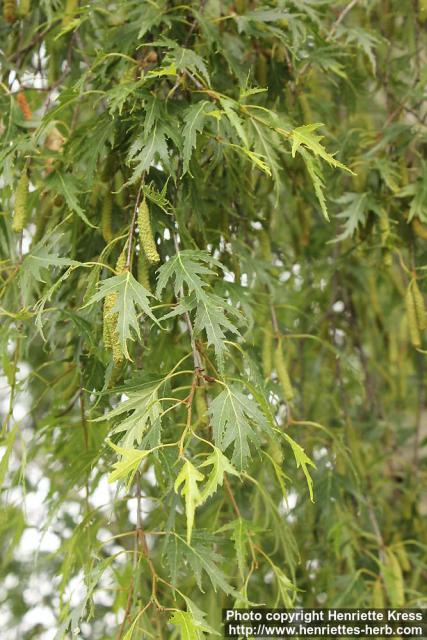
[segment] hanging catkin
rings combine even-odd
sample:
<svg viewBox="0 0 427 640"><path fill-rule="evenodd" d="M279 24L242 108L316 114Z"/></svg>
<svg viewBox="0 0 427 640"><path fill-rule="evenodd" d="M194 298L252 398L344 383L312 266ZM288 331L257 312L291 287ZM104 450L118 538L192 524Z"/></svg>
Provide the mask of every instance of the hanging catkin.
<svg viewBox="0 0 427 640"><path fill-rule="evenodd" d="M117 293L113 292L105 297L103 309L103 335L104 347L112 351L114 364L117 368L123 361L123 355L117 328L117 322L118 316L117 312L112 312L117 302ZM122 273L126 270L126 244L116 263L116 272L118 275Z"/></svg>
<svg viewBox="0 0 427 640"><path fill-rule="evenodd" d="M105 194L102 206L101 217L101 229L102 235L104 239L107 244L113 239L112 222L112 196L109 192Z"/></svg>
<svg viewBox="0 0 427 640"><path fill-rule="evenodd" d="M268 81L268 65L266 56L262 53L259 53L257 58L256 67L256 79L258 84L263 87L267 85Z"/></svg>
<svg viewBox="0 0 427 640"><path fill-rule="evenodd" d="M414 347L421 347L421 342L415 307L414 299L410 288L408 288L405 295L405 303L406 315L410 338L411 342Z"/></svg>
<svg viewBox="0 0 427 640"><path fill-rule="evenodd" d="M123 175L120 169L114 174L114 189L115 201L117 205L121 208L125 208L125 192L123 187L124 185L124 180Z"/></svg>
<svg viewBox="0 0 427 640"><path fill-rule="evenodd" d="M372 606L375 608L385 608L385 602L382 585L381 578L377 578L377 580L373 583L372 594Z"/></svg>
<svg viewBox="0 0 427 640"><path fill-rule="evenodd" d="M208 422L207 413L208 413L208 409L204 392L202 388L198 388L195 397L195 403L200 426L203 427L207 426Z"/></svg>
<svg viewBox="0 0 427 640"><path fill-rule="evenodd" d="M19 107L23 115L25 120L30 120L32 117L32 112L26 97L24 93L23 92L19 92L16 99Z"/></svg>
<svg viewBox="0 0 427 640"><path fill-rule="evenodd" d="M424 298L419 288L416 280L414 279L411 284L411 288L414 304L417 323L419 330L422 331L426 328L426 311L425 307Z"/></svg>
<svg viewBox="0 0 427 640"><path fill-rule="evenodd" d="M74 14L78 6L78 0L66 0L66 3L63 17L62 22L62 27L67 27L70 23L74 17Z"/></svg>
<svg viewBox="0 0 427 640"><path fill-rule="evenodd" d="M4 0L3 3L3 16L5 21L11 24L12 23L16 20L16 0Z"/></svg>
<svg viewBox="0 0 427 640"><path fill-rule="evenodd" d="M143 287L149 291L151 291L151 288L149 274L149 264L143 251L141 246L138 256L137 269L137 275L138 281Z"/></svg>
<svg viewBox="0 0 427 640"><path fill-rule="evenodd" d="M427 227L424 226L418 218L414 218L412 221L411 225L413 230L416 235L424 240L427 240Z"/></svg>
<svg viewBox="0 0 427 640"><path fill-rule="evenodd" d="M115 269L117 274L121 274L125 272L126 271L127 249L127 243L124 247L117 260Z"/></svg>
<svg viewBox="0 0 427 640"><path fill-rule="evenodd" d="M31 0L20 0L19 5L19 14L21 17L25 17L29 14L31 7Z"/></svg>
<svg viewBox="0 0 427 640"><path fill-rule="evenodd" d="M264 260L271 262L272 258L272 251L271 247L270 238L267 232L264 229L259 232L259 239L261 254Z"/></svg>
<svg viewBox="0 0 427 640"><path fill-rule="evenodd" d="M382 214L379 219L380 236L381 240L381 245L382 247L386 246L390 233L390 224L388 216L385 212L383 216Z"/></svg>
<svg viewBox="0 0 427 640"><path fill-rule="evenodd" d="M272 362L273 342L272 335L266 330L263 337L262 350L262 369L265 378L270 377L272 369Z"/></svg>
<svg viewBox="0 0 427 640"><path fill-rule="evenodd" d="M315 121L312 112L307 96L304 92L298 92L298 100L303 116L303 121L307 124Z"/></svg>
<svg viewBox="0 0 427 640"><path fill-rule="evenodd" d="M141 245L149 262L156 265L160 260L160 258L156 246L151 226L149 209L145 197L139 208L138 213L138 222Z"/></svg>
<svg viewBox="0 0 427 640"><path fill-rule="evenodd" d="M33 244L36 244L42 237L44 233L48 219L53 207L52 200L46 193L42 193L41 199L36 211L35 227L35 231L33 237Z"/></svg>
<svg viewBox="0 0 427 640"><path fill-rule="evenodd" d="M27 171L25 169L19 180L15 192L15 197L14 216L12 224L12 230L17 233L22 231L26 223L28 206L27 208L28 195L29 179Z"/></svg>
<svg viewBox="0 0 427 640"><path fill-rule="evenodd" d="M294 393L286 365L283 352L281 340L279 340L278 343L277 348L274 355L275 359L275 366L279 381L282 387L284 399L287 401L291 401L294 397Z"/></svg>

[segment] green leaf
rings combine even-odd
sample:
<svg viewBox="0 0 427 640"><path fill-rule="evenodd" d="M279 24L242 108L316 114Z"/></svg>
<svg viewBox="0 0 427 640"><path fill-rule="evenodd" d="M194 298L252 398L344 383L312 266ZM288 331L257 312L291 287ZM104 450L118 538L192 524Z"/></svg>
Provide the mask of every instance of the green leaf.
<svg viewBox="0 0 427 640"><path fill-rule="evenodd" d="M7 433L6 437L2 443L1 441L1 446L6 448L1 458L0 463L0 486L2 486L8 469L8 464L9 460L15 440L18 429L18 424L14 424L16 425Z"/></svg>
<svg viewBox="0 0 427 640"><path fill-rule="evenodd" d="M210 473L201 493L200 504L204 502L216 492L219 486L222 486L224 478L224 474L227 473L239 477L240 475L227 458L216 446L213 451L200 466L199 468L203 468L208 466L212 466Z"/></svg>
<svg viewBox="0 0 427 640"><path fill-rule="evenodd" d="M224 302L224 300L218 296L212 294L202 298L197 305L194 328L196 334L204 330L206 334L208 345L213 345L220 369L222 369L224 361L224 355L227 350L227 346L224 342L226 337L225 331L229 331L239 336L239 332L236 327L225 314L226 310L238 318L242 318L240 312Z"/></svg>
<svg viewBox="0 0 427 640"><path fill-rule="evenodd" d="M97 228L96 225L92 224L87 217L80 204L78 198L79 193L80 193L78 180L70 174L62 173L54 170L46 179L46 187L56 193L63 196L69 208L74 212L91 228Z"/></svg>
<svg viewBox="0 0 427 640"><path fill-rule="evenodd" d="M198 629L191 613L187 612L179 611L175 611L169 620L169 623L178 627L179 627L181 640L199 640L204 637L204 634L202 633L203 629Z"/></svg>
<svg viewBox="0 0 427 640"><path fill-rule="evenodd" d="M185 250L178 253L160 268L157 289L156 293L159 297L170 279L174 279L174 290L177 297L181 295L184 290L189 294L194 294L194 300L190 299L186 301L184 306L180 305L163 318L172 317L195 307L196 311L194 329L197 334L204 330L207 336L208 344L213 345L220 367L222 367L225 353L227 348L224 343L225 331L230 331L237 335L239 333L236 327L227 316L226 312L238 319L243 319L240 313L236 308L229 305L220 297L207 291L208 284L200 277L206 275L214 275L214 273L206 264L213 265L222 268L221 264L206 252Z"/></svg>
<svg viewBox="0 0 427 640"><path fill-rule="evenodd" d="M364 193L348 193L337 199L337 204L344 204L348 205L335 217L345 220L344 229L341 234L338 235L333 242L338 242L346 239L352 237L357 228L365 224L368 211L368 194Z"/></svg>
<svg viewBox="0 0 427 640"><path fill-rule="evenodd" d="M244 519L239 517L233 521L223 526L219 531L231 531L231 539L233 539L237 562L241 579L244 580L245 576L246 562L248 553L248 549L250 541L250 532L254 530L254 524L249 522Z"/></svg>
<svg viewBox="0 0 427 640"><path fill-rule="evenodd" d="M127 478L129 474L131 474L126 487L129 489L135 474L142 460L151 453L151 450L139 450L131 448L127 448L121 447L109 441L108 444L112 448L121 456L121 459L113 464L114 471L110 473L108 480L110 483Z"/></svg>
<svg viewBox="0 0 427 640"><path fill-rule="evenodd" d="M277 135L268 126L264 126L256 120L252 118L251 122L254 129L254 142L255 150L261 157L266 159L267 163L275 185L276 199L278 198L280 183L280 174L281 162L278 153L280 142Z"/></svg>
<svg viewBox="0 0 427 640"><path fill-rule="evenodd" d="M205 633L218 636L221 635L205 622L205 615L195 604L190 598L184 596L187 606L187 612L179 611L175 611L168 622L180 628L181 640L202 640L206 637Z"/></svg>
<svg viewBox="0 0 427 640"><path fill-rule="evenodd" d="M230 123L237 133L240 139L243 143L246 149L249 150L249 141L242 122L237 112L239 105L229 98L221 97L220 102Z"/></svg>
<svg viewBox="0 0 427 640"><path fill-rule="evenodd" d="M395 195L400 198L411 197L408 219L409 223L413 218L418 217L423 223L427 222L427 164L422 162L421 171L421 179L405 186Z"/></svg>
<svg viewBox="0 0 427 640"><path fill-rule="evenodd" d="M284 432L281 432L286 441L290 444L294 455L297 466L297 468L301 467L306 478L307 483L309 491L311 501L314 502L313 483L310 473L307 466L317 467L314 463L307 455L302 447L294 440Z"/></svg>
<svg viewBox="0 0 427 640"><path fill-rule="evenodd" d="M182 134L184 142L183 153L183 176L188 170L193 148L196 146L197 134L203 130L206 114L206 110L212 106L207 100L203 100L190 106L186 111L184 115L184 126Z"/></svg>
<svg viewBox="0 0 427 640"><path fill-rule="evenodd" d="M254 428L268 429L267 420L253 399L239 391L236 386L226 386L224 390L214 399L209 408L209 413L213 430L213 435L215 443L222 451L226 451L230 445L234 445L232 461L240 471L244 468L250 455L249 442L258 443L259 437Z"/></svg>
<svg viewBox="0 0 427 640"><path fill-rule="evenodd" d="M20 281L22 289L22 293L25 303L29 300L34 281L43 283L46 282L46 276L51 267L70 267L79 266L80 263L58 255L59 250L59 246L62 241L62 236L56 233L41 240L25 257L20 268L19 273ZM49 291L46 295L46 300L49 296Z"/></svg>
<svg viewBox="0 0 427 640"><path fill-rule="evenodd" d="M189 460L185 460L184 464L174 483L174 489L177 494L181 485L183 485L181 489L181 494L185 499L187 526L187 543L190 545L196 507L201 504L202 498L197 484L204 479L204 475L195 468Z"/></svg>
<svg viewBox="0 0 427 640"><path fill-rule="evenodd" d="M159 385L151 385L134 391L126 391L127 399L120 403L116 408L97 419L97 421L112 420L116 418L122 418L118 425L113 429L112 434L124 434L121 439L120 442L123 447L132 447L135 442L140 445L144 434L151 425L151 429L160 428L161 422L162 405L158 398L158 391Z"/></svg>
<svg viewBox="0 0 427 640"><path fill-rule="evenodd" d="M324 217L329 221L329 217L324 192L324 187L325 189L323 174L319 162L314 158L304 149L300 149L300 153L303 158L310 177L312 181L314 189Z"/></svg>
<svg viewBox="0 0 427 640"><path fill-rule="evenodd" d="M200 73L209 84L209 74L205 62L197 53L190 49L182 47L176 47L175 52L175 58L174 60L177 71L181 71L186 69L195 74Z"/></svg>
<svg viewBox="0 0 427 640"><path fill-rule="evenodd" d="M157 122L153 125L153 129L146 137L145 133L137 138L131 147L128 156L128 164L136 164L128 184L134 184L150 167L155 160L159 160L167 165L169 161L167 140L167 129Z"/></svg>
<svg viewBox="0 0 427 640"><path fill-rule="evenodd" d="M110 312L113 314L117 313L117 327L121 348L124 355L127 359L131 360L127 346L127 339L134 340L133 331L140 339L140 327L137 314L137 308L141 309L150 319L160 326L150 308L148 299L153 296L142 285L138 283L130 272L128 271L123 273L106 279L100 283L98 292L92 296L90 300L86 303L85 307L99 301L109 295L113 294L117 295L116 303Z"/></svg>
<svg viewBox="0 0 427 640"><path fill-rule="evenodd" d="M223 268L222 265L205 251L184 250L179 252L159 268L158 273L159 274L156 294L158 298L170 279L174 279L174 288L175 296L179 296L184 284L187 289L188 293L195 293L198 299L202 298L206 295L204 290L208 285L202 280L200 276L209 275L214 275L215 271L204 265L208 264Z"/></svg>
<svg viewBox="0 0 427 640"><path fill-rule="evenodd" d="M26 277L29 273L36 281L45 282L43 272L53 266L78 266L80 263L76 261L65 258L59 257L56 251L51 247L52 241L48 245L38 244L30 253L25 256L21 269L22 272Z"/></svg>
<svg viewBox="0 0 427 640"><path fill-rule="evenodd" d="M292 140L292 157L295 157L296 153L300 148L302 146L308 149L316 156L320 157L333 167L338 167L350 173L354 173L343 164L334 158L334 156L327 152L321 142L324 136L318 135L315 131L320 127L325 126L321 123L314 123L301 126L296 128L291 131L290 136Z"/></svg>
<svg viewBox="0 0 427 640"><path fill-rule="evenodd" d="M181 561L185 559L190 565L199 588L202 592L202 571L206 572L211 582L215 593L219 587L225 593L235 596L240 595L229 583L226 576L219 566L222 560L221 556L211 548L207 546L206 541L209 534L203 531L196 539L196 534L193 535L193 540L191 545L186 542L179 534L174 534L178 541L178 546L179 552L178 556ZM203 542L199 540L201 535Z"/></svg>

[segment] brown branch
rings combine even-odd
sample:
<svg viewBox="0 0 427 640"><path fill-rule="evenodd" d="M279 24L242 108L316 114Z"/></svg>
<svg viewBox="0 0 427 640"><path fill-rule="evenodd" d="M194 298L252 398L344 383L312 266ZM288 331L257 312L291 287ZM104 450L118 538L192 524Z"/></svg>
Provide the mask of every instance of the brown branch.
<svg viewBox="0 0 427 640"><path fill-rule="evenodd" d="M28 52L50 32L58 23L59 25L60 19L53 21L49 27L43 31L35 35L28 45L21 49L17 51L10 57L10 61L14 62L19 60L18 65L19 67L21 63L21 57L25 56Z"/></svg>
<svg viewBox="0 0 427 640"><path fill-rule="evenodd" d="M241 519L241 514L233 493L227 476L225 472L224 475L224 486L227 494L229 498L235 512L238 518Z"/></svg>
<svg viewBox="0 0 427 640"><path fill-rule="evenodd" d="M333 25L326 39L328 41L334 36L339 26L346 16L353 8L356 4L357 4L358 0L351 0L351 2L342 10L337 19Z"/></svg>

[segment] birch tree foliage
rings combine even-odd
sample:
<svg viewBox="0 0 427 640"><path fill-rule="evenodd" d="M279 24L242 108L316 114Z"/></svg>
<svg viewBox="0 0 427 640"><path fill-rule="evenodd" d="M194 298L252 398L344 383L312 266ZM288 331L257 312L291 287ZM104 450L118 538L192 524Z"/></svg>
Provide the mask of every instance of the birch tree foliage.
<svg viewBox="0 0 427 640"><path fill-rule="evenodd" d="M220 634L222 606L425 606L426 561L425 482L425 284L427 224L426 122L426 1L207 0L203 2L115 0L108 2L3 0L1 21L0 150L0 310L1 399L0 482L1 618L6 637L35 638L213 638Z"/></svg>

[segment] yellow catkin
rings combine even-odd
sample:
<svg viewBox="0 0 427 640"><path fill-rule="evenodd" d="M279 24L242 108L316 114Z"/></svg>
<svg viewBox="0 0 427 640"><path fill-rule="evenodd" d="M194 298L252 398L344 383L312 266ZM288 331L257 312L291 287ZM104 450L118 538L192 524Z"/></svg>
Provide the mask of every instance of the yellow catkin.
<svg viewBox="0 0 427 640"><path fill-rule="evenodd" d="M410 338L411 342L414 347L421 347L421 342L415 307L414 299L411 291L409 287L405 295L405 303L406 315Z"/></svg>
<svg viewBox="0 0 427 640"><path fill-rule="evenodd" d="M256 77L257 83L261 86L266 86L268 82L268 66L267 59L265 55L259 52L257 59L256 66Z"/></svg>
<svg viewBox="0 0 427 640"><path fill-rule="evenodd" d="M117 274L120 274L125 272L126 271L127 249L127 243L124 247L117 260L115 269Z"/></svg>
<svg viewBox="0 0 427 640"><path fill-rule="evenodd" d="M125 204L125 192L123 188L124 183L124 179L121 170L118 170L114 176L114 194L116 203L120 208L124 208Z"/></svg>
<svg viewBox="0 0 427 640"><path fill-rule="evenodd" d="M426 21L427 21L427 0L419 0L419 19L422 23Z"/></svg>
<svg viewBox="0 0 427 640"><path fill-rule="evenodd" d="M20 0L19 5L19 15L22 17L26 17L29 13L31 9L31 0Z"/></svg>
<svg viewBox="0 0 427 640"><path fill-rule="evenodd" d="M270 238L268 234L264 229L259 232L259 240L261 252L263 259L271 263L272 257L272 251L271 247Z"/></svg>
<svg viewBox="0 0 427 640"><path fill-rule="evenodd" d="M386 246L390 233L390 224L389 219L386 213L384 215L380 216L379 221L381 244L382 247Z"/></svg>
<svg viewBox="0 0 427 640"><path fill-rule="evenodd" d="M101 219L101 229L102 235L104 239L107 244L113 239L112 222L112 209L113 207L112 196L110 193L106 193L102 204Z"/></svg>
<svg viewBox="0 0 427 640"><path fill-rule="evenodd" d="M207 426L208 420L207 413L208 409L203 389L199 388L195 395L195 402L197 414L199 421L200 426L203 427Z"/></svg>
<svg viewBox="0 0 427 640"><path fill-rule="evenodd" d="M283 462L283 453L279 443L274 440L270 442L268 447L268 451L273 460L276 464L281 465Z"/></svg>
<svg viewBox="0 0 427 640"><path fill-rule="evenodd" d="M377 316L382 317L382 311L381 306L379 302L375 276L371 272L367 278L367 282L369 298L370 305Z"/></svg>
<svg viewBox="0 0 427 640"><path fill-rule="evenodd" d="M416 235L424 240L427 240L427 227L423 225L419 219L415 217L412 221L411 225L413 230Z"/></svg>
<svg viewBox="0 0 427 640"><path fill-rule="evenodd" d="M393 255L391 251L387 248L383 248L382 259L383 263L386 268L390 268L393 264Z"/></svg>
<svg viewBox="0 0 427 640"><path fill-rule="evenodd" d="M310 105L309 101L306 94L301 91L298 95L298 101L302 112L303 118L304 123L306 124L310 123L315 122Z"/></svg>
<svg viewBox="0 0 427 640"><path fill-rule="evenodd" d="M25 225L27 217L28 207L27 208L28 196L29 178L26 171L24 171L19 180L16 188L15 195L14 217L12 224L12 230L17 233L21 232Z"/></svg>
<svg viewBox="0 0 427 640"><path fill-rule="evenodd" d="M66 27L70 24L74 17L75 11L77 10L78 6L78 0L66 0L64 15L62 21L62 27Z"/></svg>
<svg viewBox="0 0 427 640"><path fill-rule="evenodd" d="M235 0L235 4L234 2L235 9L238 14L244 14L246 11L246 0Z"/></svg>
<svg viewBox="0 0 427 640"><path fill-rule="evenodd" d="M395 365L399 362L399 347L398 338L395 331L392 329L388 335L388 353L390 364L393 365L393 370Z"/></svg>
<svg viewBox="0 0 427 640"><path fill-rule="evenodd" d="M116 157L112 152L106 158L103 167L101 177L102 182L109 182L114 177L116 170L117 166L117 162Z"/></svg>
<svg viewBox="0 0 427 640"><path fill-rule="evenodd" d="M35 231L33 237L33 244L37 243L42 237L44 233L48 219L53 207L52 203L52 199L48 197L46 193L43 193L41 198L40 203L36 210Z"/></svg>
<svg viewBox="0 0 427 640"><path fill-rule="evenodd" d="M297 209L299 213L301 227L300 240L300 244L304 247L309 245L310 239L310 235L312 223L312 217L310 208L299 198L297 205Z"/></svg>
<svg viewBox="0 0 427 640"><path fill-rule="evenodd" d="M114 307L116 303L117 296L113 293L105 297L104 301L103 312L103 335L104 347L108 349L112 349L112 337L111 332L113 315L111 312Z"/></svg>
<svg viewBox="0 0 427 640"><path fill-rule="evenodd" d="M16 0L3 0L3 16L4 20L10 24L14 22L16 19Z"/></svg>
<svg viewBox="0 0 427 640"><path fill-rule="evenodd" d="M276 372L280 383L282 387L284 399L288 402L292 400L294 396L294 392L288 372L285 361L283 353L282 344L280 340L274 354Z"/></svg>
<svg viewBox="0 0 427 640"><path fill-rule="evenodd" d="M426 328L426 312L424 298L419 288L416 280L412 281L411 289L415 310L418 327L421 332Z"/></svg>
<svg viewBox="0 0 427 640"><path fill-rule="evenodd" d="M359 193L364 191L367 179L368 172L366 165L359 165L356 169L356 174L352 178L354 186L355 191Z"/></svg>
<svg viewBox="0 0 427 640"><path fill-rule="evenodd" d="M146 290L151 291L151 288L149 274L149 264L143 251L141 247L138 255L137 270L137 275L138 281Z"/></svg>
<svg viewBox="0 0 427 640"><path fill-rule="evenodd" d="M104 347L107 349L112 350L113 360L116 367L120 366L123 361L123 355L120 343L119 336L117 329L117 319L118 317L116 312L112 313L117 301L117 293L113 292L105 297L103 311L103 335ZM126 269L126 245L125 245L116 263L116 273L119 274L123 273Z"/></svg>
<svg viewBox="0 0 427 640"><path fill-rule="evenodd" d="M149 262L156 265L160 260L153 234L150 221L150 214L145 197L139 208L138 213L138 222L141 244Z"/></svg>
<svg viewBox="0 0 427 640"><path fill-rule="evenodd" d="M381 579L379 578L373 583L372 594L372 608L385 608L385 602L383 589Z"/></svg>
<svg viewBox="0 0 427 640"><path fill-rule="evenodd" d="M262 366L264 377L270 377L272 370L272 365L273 343L273 339L270 333L266 331L263 337L262 352Z"/></svg>

